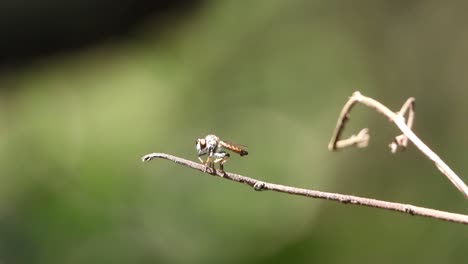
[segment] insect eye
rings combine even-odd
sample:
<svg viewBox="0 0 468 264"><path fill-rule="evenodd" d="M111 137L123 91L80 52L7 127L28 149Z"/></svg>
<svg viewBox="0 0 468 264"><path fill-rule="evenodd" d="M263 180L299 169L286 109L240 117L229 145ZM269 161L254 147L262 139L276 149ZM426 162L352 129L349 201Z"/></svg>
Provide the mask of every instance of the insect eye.
<svg viewBox="0 0 468 264"><path fill-rule="evenodd" d="M196 145L199 146L201 147L199 148L204 148L206 145L206 143L204 139L197 139L196 141Z"/></svg>

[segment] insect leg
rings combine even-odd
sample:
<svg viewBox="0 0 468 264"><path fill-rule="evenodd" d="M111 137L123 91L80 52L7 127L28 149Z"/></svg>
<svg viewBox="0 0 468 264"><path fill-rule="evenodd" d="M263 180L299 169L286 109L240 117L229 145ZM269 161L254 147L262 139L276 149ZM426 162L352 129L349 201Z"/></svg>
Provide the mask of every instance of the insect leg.
<svg viewBox="0 0 468 264"><path fill-rule="evenodd" d="M215 154L216 159L214 161L215 163L219 163L220 169L222 171L224 171L224 164L230 156L230 154L225 152L220 152Z"/></svg>

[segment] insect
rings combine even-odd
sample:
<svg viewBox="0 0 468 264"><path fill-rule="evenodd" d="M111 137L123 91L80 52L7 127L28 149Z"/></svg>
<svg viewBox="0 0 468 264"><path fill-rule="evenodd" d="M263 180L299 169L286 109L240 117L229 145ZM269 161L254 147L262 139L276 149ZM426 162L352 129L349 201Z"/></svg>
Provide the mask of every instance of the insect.
<svg viewBox="0 0 468 264"><path fill-rule="evenodd" d="M208 135L204 138L198 138L196 141L196 147L198 154L198 158L200 162L210 168L214 169L214 164L219 163L220 170L224 172L224 164L231 155L224 150L226 149L236 153L242 156L248 155L248 153L245 149L245 146L231 143L220 139L214 135ZM205 161L200 157L204 155L209 155Z"/></svg>

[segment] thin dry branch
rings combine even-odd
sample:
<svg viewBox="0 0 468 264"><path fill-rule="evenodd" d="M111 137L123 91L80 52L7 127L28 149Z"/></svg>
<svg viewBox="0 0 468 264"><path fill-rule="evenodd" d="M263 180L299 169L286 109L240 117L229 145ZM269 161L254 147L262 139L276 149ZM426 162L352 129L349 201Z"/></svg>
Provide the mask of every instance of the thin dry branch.
<svg viewBox="0 0 468 264"><path fill-rule="evenodd" d="M409 98L398 113L394 113L388 108L379 102L369 97L364 96L357 91L351 96L343 108L340 115L333 135L328 147L333 151L342 148L342 142L345 142L350 139L340 140L342 134L346 123L349 119L350 113L353 107L357 102L374 109L385 116L401 130L403 134L395 138L395 139L390 145L392 152L395 152L398 147L406 147L408 139L425 155L431 160L433 161L436 166L458 189L461 192L468 198L468 187L452 169L434 152L425 144L421 141L411 129L414 119L414 98ZM407 110L409 114L407 122L405 123L404 115ZM366 135L367 141L368 139L368 135Z"/></svg>
<svg viewBox="0 0 468 264"><path fill-rule="evenodd" d="M350 136L349 138L341 140L340 141L336 143L337 148L341 149L342 148L350 147L355 145L359 148L363 148L368 146L369 138L368 129L364 127L358 134Z"/></svg>
<svg viewBox="0 0 468 264"><path fill-rule="evenodd" d="M299 188L271 183L261 181L244 176L232 173L209 169L204 165L163 153L152 153L142 157L142 161L149 161L156 158L166 159L202 172L215 176L219 176L224 179L246 184L258 191L267 190L312 198L318 198L348 204L358 205L382 209L399 212L415 216L421 216L462 224L468 225L468 215L459 214L447 212L405 204L384 201L348 195Z"/></svg>
<svg viewBox="0 0 468 264"><path fill-rule="evenodd" d="M406 124L408 128L412 129L413 121L414 123L415 107L415 99L411 97L411 98L408 99L397 114L404 118L405 113L408 111L408 116ZM402 134L396 137L395 137L394 141L389 144L392 153L396 153L399 146L403 149L407 148L408 138L405 134Z"/></svg>

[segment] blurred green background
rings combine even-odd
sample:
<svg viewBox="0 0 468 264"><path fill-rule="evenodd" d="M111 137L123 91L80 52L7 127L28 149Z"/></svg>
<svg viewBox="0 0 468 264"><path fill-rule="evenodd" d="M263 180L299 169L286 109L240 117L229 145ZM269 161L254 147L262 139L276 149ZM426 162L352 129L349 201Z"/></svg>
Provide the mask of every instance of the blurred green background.
<svg viewBox="0 0 468 264"><path fill-rule="evenodd" d="M249 157L233 156L226 165L227 170L271 182L405 203L467 214L466 200L432 164L411 145L407 151L392 156L386 146L399 131L380 115L361 106L356 108L345 134L349 135L364 127L370 127L371 141L367 149L349 149L336 153L328 152L327 146L342 106L353 91L358 90L397 110L410 95L416 98L417 109L414 131L431 147L467 182L466 171L468 74L468 3L461 1L266 1L202 1L156 12L160 8L145 9L145 2L140 2L141 17L125 30L114 9L98 8L88 0L68 6L49 0L35 7L8 1L3 4L0 32L16 32L14 36L4 33L1 41L5 47L17 47L15 54L3 48L5 59L0 71L0 263L325 263L329 262L352 263L461 263L468 260L468 232L465 226L390 212L268 192L255 192L246 186L214 178L164 160L141 163L140 156L152 152L164 152L197 161L194 140L211 132L227 140L249 146ZM116 32L104 38L91 34L105 24ZM54 37L56 46L40 40L48 36ZM47 52L27 53L42 45ZM66 48L61 48L60 36L69 40ZM89 38L75 48L73 42ZM62 25L64 30L46 31Z"/></svg>

